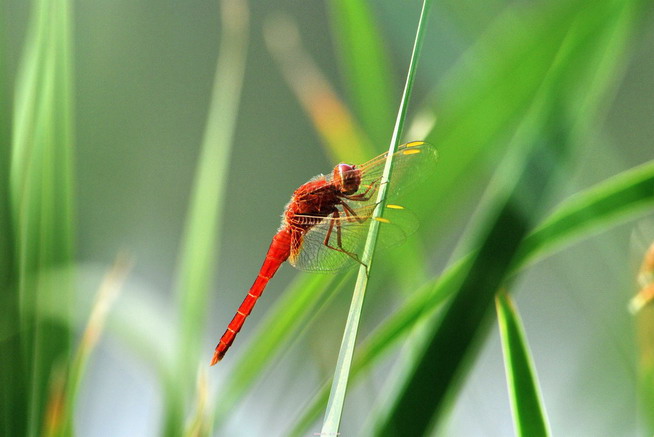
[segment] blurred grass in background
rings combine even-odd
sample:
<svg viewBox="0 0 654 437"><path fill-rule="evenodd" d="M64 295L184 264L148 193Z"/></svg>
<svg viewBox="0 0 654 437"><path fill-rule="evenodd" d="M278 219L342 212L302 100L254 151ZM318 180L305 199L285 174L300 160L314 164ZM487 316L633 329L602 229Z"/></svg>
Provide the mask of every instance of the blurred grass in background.
<svg viewBox="0 0 654 437"><path fill-rule="evenodd" d="M278 273L224 362L207 370L213 348L257 272L285 204L295 188L315 174L328 171L335 160L360 161L387 147L419 12L420 3L333 1L326 4L281 2L249 4L239 0L184 2L73 2L69 0L6 0L1 9L0 86L0 227L2 295L0 302L1 432L5 435L304 435L318 431L352 288L352 275L304 275L286 266ZM409 114L407 140L425 139L438 147L441 157L437 173L405 201L422 219L421 231L403 247L379 255L371 278L341 430L344 435L389 434L508 435L513 428L512 414L536 404L527 393L540 392L553 435L647 435L654 432L651 408L651 332L626 311L644 251L654 239L651 223L654 198L653 130L654 22L647 2L609 0L593 4L570 0L543 2L437 2L432 11ZM521 318L530 346L514 339L514 356L526 355L536 370L535 388L504 371L497 329L490 330L493 298L501 284L517 299ZM125 248L135 262L119 297L108 310L106 331L94 352L85 341L99 288L117 253Z"/></svg>

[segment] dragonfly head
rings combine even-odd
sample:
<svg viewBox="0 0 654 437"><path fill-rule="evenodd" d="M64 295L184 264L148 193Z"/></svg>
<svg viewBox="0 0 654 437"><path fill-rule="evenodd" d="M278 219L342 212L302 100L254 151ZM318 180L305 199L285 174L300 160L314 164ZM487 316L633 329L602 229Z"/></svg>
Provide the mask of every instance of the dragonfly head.
<svg viewBox="0 0 654 437"><path fill-rule="evenodd" d="M351 195L355 193L359 188L361 181L361 172L354 165L344 164L339 164L334 168L332 176L335 186L342 194Z"/></svg>

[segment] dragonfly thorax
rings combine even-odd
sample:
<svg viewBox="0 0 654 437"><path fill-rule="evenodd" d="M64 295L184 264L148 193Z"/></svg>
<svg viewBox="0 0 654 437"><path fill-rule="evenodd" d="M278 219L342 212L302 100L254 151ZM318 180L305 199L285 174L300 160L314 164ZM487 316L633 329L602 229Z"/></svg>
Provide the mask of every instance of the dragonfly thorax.
<svg viewBox="0 0 654 437"><path fill-rule="evenodd" d="M332 177L334 185L339 192L346 195L352 195L358 190L361 182L360 170L353 165L345 164L342 163L335 166Z"/></svg>

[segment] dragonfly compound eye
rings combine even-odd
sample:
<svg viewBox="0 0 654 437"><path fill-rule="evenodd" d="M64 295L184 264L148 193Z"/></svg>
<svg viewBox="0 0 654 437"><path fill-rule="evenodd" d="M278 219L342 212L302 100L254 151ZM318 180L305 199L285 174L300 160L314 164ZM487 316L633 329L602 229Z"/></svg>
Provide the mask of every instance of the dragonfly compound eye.
<svg viewBox="0 0 654 437"><path fill-rule="evenodd" d="M335 167L333 177L336 186L340 192L346 195L354 194L358 190L361 181L360 170L353 165L345 164L340 164Z"/></svg>

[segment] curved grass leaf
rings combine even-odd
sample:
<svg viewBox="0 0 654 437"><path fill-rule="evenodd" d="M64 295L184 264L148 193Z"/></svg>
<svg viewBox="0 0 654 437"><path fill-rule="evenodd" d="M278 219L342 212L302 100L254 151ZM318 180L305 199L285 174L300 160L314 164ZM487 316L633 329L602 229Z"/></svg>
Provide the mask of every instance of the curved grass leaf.
<svg viewBox="0 0 654 437"><path fill-rule="evenodd" d="M654 193L654 160L626 171L569 198L552 214L537 227L524 241L518 254L521 263L528 263L537 258L541 258L543 253L551 253L560 247L582 237L586 237L593 233L603 231L607 222L620 222L632 218L637 214L648 211L652 204L652 197Z"/></svg>
<svg viewBox="0 0 654 437"><path fill-rule="evenodd" d="M516 435L520 437L546 437L550 435L549 426L544 409L531 355L526 340L522 323L513 302L506 293L499 293L495 299L498 323L503 347L506 374L515 426Z"/></svg>

